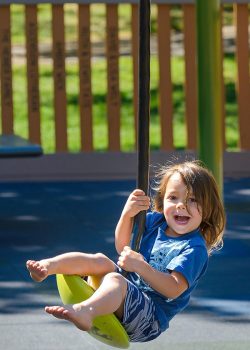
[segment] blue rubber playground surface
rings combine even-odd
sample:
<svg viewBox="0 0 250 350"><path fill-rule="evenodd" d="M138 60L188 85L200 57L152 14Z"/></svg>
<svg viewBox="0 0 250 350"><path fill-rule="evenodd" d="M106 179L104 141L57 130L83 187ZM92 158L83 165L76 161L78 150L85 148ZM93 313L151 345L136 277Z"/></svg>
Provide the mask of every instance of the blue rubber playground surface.
<svg viewBox="0 0 250 350"><path fill-rule="evenodd" d="M93 182L0 183L0 338L0 350L50 350L111 349L106 345L98 342L85 333L78 330L69 323L51 317L43 311L44 306L60 303L54 277L50 277L40 285L31 281L25 267L25 261L30 258L37 259L68 251L103 252L116 261L116 253L114 249L114 229L128 194L135 186L134 181L103 181ZM212 256L207 274L194 293L189 307L172 321L170 329L155 341L145 344L131 344L131 349L211 350L250 350L250 178L245 179L225 179L224 195L227 212L227 226L223 250Z"/></svg>

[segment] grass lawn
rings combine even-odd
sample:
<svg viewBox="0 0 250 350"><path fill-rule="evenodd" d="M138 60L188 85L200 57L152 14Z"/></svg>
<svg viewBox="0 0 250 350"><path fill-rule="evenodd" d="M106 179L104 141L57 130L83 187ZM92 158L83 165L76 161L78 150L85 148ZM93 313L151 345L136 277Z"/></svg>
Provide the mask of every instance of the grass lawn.
<svg viewBox="0 0 250 350"><path fill-rule="evenodd" d="M91 4L91 25L92 41L99 41L105 39L105 5L101 4ZM47 43L51 36L51 4L38 4L38 11L39 35L39 42ZM13 4L11 6L12 20L12 37L14 43L23 44L24 42L23 30L24 26L24 5L19 5ZM65 22L65 31L67 40L71 41L76 39L77 18L78 4L64 4ZM131 33L130 29L131 17L131 8L130 4L121 4L118 6L119 22L119 33L121 38L130 38ZM170 12L171 26L174 31L183 31L183 14L181 4L176 5L171 5ZM223 4L224 12L223 19L224 25L231 25L233 22L233 8L232 4ZM151 32L154 33L157 31L157 7L155 4L151 4Z"/></svg>

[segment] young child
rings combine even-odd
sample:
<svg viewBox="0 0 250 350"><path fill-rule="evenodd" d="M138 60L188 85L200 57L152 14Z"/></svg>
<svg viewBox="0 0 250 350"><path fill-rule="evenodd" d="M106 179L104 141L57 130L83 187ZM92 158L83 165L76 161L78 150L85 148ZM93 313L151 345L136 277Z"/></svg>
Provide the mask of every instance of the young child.
<svg viewBox="0 0 250 350"><path fill-rule="evenodd" d="M102 281L95 293L87 300L75 305L45 307L46 312L58 318L68 320L81 330L87 330L91 328L93 317L114 312L120 320L129 335L131 341L138 342L144 342L154 339L169 327L169 322L173 317L187 306L192 292L200 279L206 272L209 254L215 249L221 246L225 219L225 214L216 183L211 173L197 162L193 161L162 168L159 174L160 180L156 188L156 194L153 201L153 211L148 213L146 219L146 227L142 239L139 253L134 251L129 247L133 225L134 218L140 211L150 209L150 200L141 189L136 189L130 195L125 205L115 231L115 244L119 257L117 265L102 253L88 254L78 252L68 253L38 261L28 260L27 267L33 280L40 282L50 275L59 273L66 274L73 274L83 276L96 275L100 277ZM122 270L128 271L126 278L121 274Z"/></svg>

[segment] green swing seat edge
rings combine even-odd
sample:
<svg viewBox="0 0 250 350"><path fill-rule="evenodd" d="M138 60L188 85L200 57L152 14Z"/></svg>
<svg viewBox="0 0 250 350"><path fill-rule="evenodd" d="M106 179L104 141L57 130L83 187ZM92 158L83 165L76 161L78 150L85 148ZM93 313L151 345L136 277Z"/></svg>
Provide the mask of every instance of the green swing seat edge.
<svg viewBox="0 0 250 350"><path fill-rule="evenodd" d="M100 341L111 346L125 349L129 347L129 338L125 330L117 318L113 313L108 315L98 316L94 320L92 329L88 333L95 338ZM93 288L89 286L87 282L83 280L80 276L71 275L67 275L58 274L56 277L57 285L60 297L64 305L65 304L71 304L78 303L89 298L94 292Z"/></svg>

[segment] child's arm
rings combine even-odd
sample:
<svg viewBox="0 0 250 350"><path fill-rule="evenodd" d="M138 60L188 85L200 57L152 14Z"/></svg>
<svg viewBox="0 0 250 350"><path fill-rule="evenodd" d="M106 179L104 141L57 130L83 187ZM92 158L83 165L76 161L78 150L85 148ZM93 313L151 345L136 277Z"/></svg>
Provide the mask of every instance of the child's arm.
<svg viewBox="0 0 250 350"><path fill-rule="evenodd" d="M121 216L117 224L115 232L115 243L116 249L119 254L122 252L124 247L130 244L131 235L133 226L134 218L140 211L144 210L148 210L150 203L149 197L145 195L145 194L142 190L136 189L130 194L121 214Z"/></svg>
<svg viewBox="0 0 250 350"><path fill-rule="evenodd" d="M127 271L134 272L138 273L144 280L147 283L155 290L168 298L173 299L177 298L180 295L188 288L188 283L185 277L181 273L173 271L171 274L166 273L155 270L154 268L145 261L142 255L132 250L128 247L124 247L119 258L118 265L122 268Z"/></svg>

